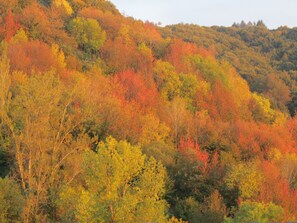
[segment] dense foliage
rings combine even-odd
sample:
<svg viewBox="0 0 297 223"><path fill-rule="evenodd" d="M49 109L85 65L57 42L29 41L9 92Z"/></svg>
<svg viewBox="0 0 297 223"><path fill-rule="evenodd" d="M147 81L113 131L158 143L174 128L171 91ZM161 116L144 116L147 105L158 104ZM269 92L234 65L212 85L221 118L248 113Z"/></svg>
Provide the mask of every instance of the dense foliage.
<svg viewBox="0 0 297 223"><path fill-rule="evenodd" d="M276 30L268 30L262 22L235 24L231 27L203 27L181 24L162 28L121 15L110 1L101 0L0 0L0 222L7 222L177 222L256 222L293 221L297 219L297 118L295 114L297 104L296 29L281 27Z"/></svg>

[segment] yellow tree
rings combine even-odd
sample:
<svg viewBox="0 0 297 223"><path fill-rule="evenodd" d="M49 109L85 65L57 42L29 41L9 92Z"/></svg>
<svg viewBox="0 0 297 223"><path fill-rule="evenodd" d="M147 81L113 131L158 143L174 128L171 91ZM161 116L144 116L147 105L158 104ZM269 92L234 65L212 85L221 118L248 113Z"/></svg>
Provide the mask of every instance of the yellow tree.
<svg viewBox="0 0 297 223"><path fill-rule="evenodd" d="M67 90L63 83L51 73L34 75L28 78L18 78L12 87L10 84L9 63L3 56L0 66L1 101L0 114L1 125L8 129L5 137L10 138L10 144L6 147L15 154L16 171L14 172L16 176L20 180L22 189L25 195L26 203L23 213L23 222L40 221L45 221L53 204L52 200L59 189L63 184L71 182L80 172L79 164L80 152L88 148L89 140L81 130L83 119L79 106L77 104L78 97L75 86L73 91ZM13 93L13 99L11 96L10 89ZM21 79L20 83L16 82Z"/></svg>
<svg viewBox="0 0 297 223"><path fill-rule="evenodd" d="M152 158L148 158L142 153L140 148L129 144L125 141L117 141L110 136L105 143L101 142L97 149L97 153L91 151L86 153L83 171L84 189L76 186L74 183L72 187L66 187L60 198L60 211L69 221L90 222L165 222L166 203L163 197L165 190L165 181L166 173L164 167Z"/></svg>

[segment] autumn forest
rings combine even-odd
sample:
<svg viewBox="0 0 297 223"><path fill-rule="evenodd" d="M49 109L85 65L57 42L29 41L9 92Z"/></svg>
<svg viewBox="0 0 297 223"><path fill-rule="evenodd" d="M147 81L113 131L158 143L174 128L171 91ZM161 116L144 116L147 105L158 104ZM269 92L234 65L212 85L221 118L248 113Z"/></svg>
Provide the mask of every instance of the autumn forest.
<svg viewBox="0 0 297 223"><path fill-rule="evenodd" d="M24 223L64 222L97 223L101 222L118 223L156 222L165 223L218 223L287 222L297 220L297 101L297 28L280 27L274 30L268 29L263 21L234 23L231 27L206 27L190 24L179 24L162 27L149 22L144 22L121 14L113 3L103 0L0 0L0 223Z"/></svg>

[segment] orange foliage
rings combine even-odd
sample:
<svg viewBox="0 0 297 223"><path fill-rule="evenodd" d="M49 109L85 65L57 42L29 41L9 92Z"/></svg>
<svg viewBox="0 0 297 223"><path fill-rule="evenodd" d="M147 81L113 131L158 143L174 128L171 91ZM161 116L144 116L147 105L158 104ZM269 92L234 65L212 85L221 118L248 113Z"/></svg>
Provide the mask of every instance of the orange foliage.
<svg viewBox="0 0 297 223"><path fill-rule="evenodd" d="M59 10L49 9L35 2L24 8L21 13L17 15L17 19L30 35L31 38L45 41L47 43L64 44L75 45L76 43L69 37L65 31L65 25L62 19L61 13L59 13Z"/></svg>
<svg viewBox="0 0 297 223"><path fill-rule="evenodd" d="M265 176L263 184L258 198L260 201L268 203L268 202L272 202L281 206L285 209L287 213L286 212L287 217L290 217L290 215L297 213L297 190L291 190L288 181L282 177L279 169L273 164L269 162L266 161L262 163L263 172Z"/></svg>
<svg viewBox="0 0 297 223"><path fill-rule="evenodd" d="M10 60L12 70L19 70L29 74L33 71L37 71L44 72L51 70L53 68L57 67L58 63L57 58L54 56L50 47L44 43L39 41L33 41L25 43L9 45L8 51L8 55Z"/></svg>
<svg viewBox="0 0 297 223"><path fill-rule="evenodd" d="M297 152L297 115L294 115L296 116L288 121L287 126L288 132L292 139L294 139L296 140L292 142L292 148L294 148L294 151Z"/></svg>
<svg viewBox="0 0 297 223"><path fill-rule="evenodd" d="M149 42L157 41L161 41L162 39L161 35L158 30L157 30L155 25L151 24L150 22L146 22L144 26L146 32L145 32L149 40Z"/></svg>
<svg viewBox="0 0 297 223"><path fill-rule="evenodd" d="M197 49L198 50L196 45L191 43L187 43L179 39L174 39L172 43L170 45L168 49L166 54L166 58L170 63L174 65L177 71L180 72L184 71L185 69L184 61L183 61L185 57L197 53Z"/></svg>
<svg viewBox="0 0 297 223"><path fill-rule="evenodd" d="M125 89L125 99L131 102L135 102L142 108L151 109L155 107L156 106L157 98L157 91L155 85L149 86L147 84L142 77L141 74L136 73L130 70L119 73L115 76L116 80L117 81L123 85Z"/></svg>
<svg viewBox="0 0 297 223"><path fill-rule="evenodd" d="M207 100L207 106L209 110L211 116L216 119L219 118L223 120L229 121L230 120L235 120L239 118L238 115L240 114L238 108L230 90L226 89L221 82L216 82L213 87L212 91L212 95L210 92L208 99Z"/></svg>
<svg viewBox="0 0 297 223"><path fill-rule="evenodd" d="M104 12L97 8L90 7L86 7L79 11L78 14L81 17L89 18L97 20L104 31L106 31L107 35L109 38L110 39L114 39L116 36L122 25L123 25L122 16L118 15L115 15L110 12Z"/></svg>
<svg viewBox="0 0 297 223"><path fill-rule="evenodd" d="M5 23L6 37L6 41L9 42L20 27L20 25L19 24L15 22L14 17L11 10L9 10L7 16L5 18Z"/></svg>
<svg viewBox="0 0 297 223"><path fill-rule="evenodd" d="M47 16L46 11L40 4L34 3L28 6L23 10L21 15L19 15L18 19L21 23L23 27L25 27L29 28L28 32L32 32L32 34L37 35L40 37L45 38L46 34L50 34L49 28L51 24L48 20Z"/></svg>

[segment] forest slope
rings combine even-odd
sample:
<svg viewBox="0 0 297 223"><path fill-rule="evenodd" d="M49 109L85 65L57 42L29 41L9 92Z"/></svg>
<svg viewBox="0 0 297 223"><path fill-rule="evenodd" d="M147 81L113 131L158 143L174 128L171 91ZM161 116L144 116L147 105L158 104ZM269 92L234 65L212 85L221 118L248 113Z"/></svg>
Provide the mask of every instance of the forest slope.
<svg viewBox="0 0 297 223"><path fill-rule="evenodd" d="M296 108L296 78L295 29L282 28L270 31L263 24L208 28L191 25L175 25L162 28L121 15L111 2L103 0L0 0L0 181L0 222L225 222L251 222L292 221L297 219L297 117L293 115Z"/></svg>

